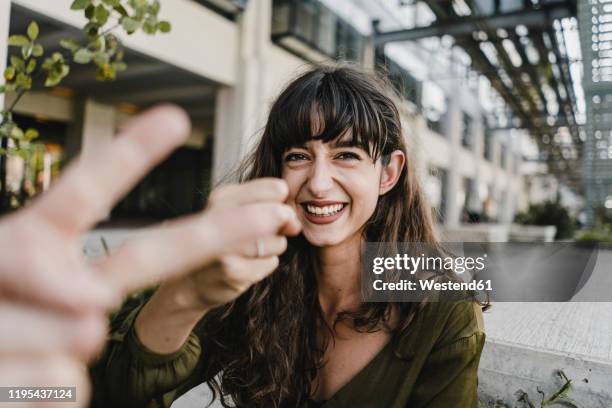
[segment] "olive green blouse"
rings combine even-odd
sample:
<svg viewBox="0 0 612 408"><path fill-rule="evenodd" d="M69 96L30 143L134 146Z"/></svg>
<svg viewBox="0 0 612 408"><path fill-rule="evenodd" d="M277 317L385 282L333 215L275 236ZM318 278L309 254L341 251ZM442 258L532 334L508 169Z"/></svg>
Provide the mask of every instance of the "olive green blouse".
<svg viewBox="0 0 612 408"><path fill-rule="evenodd" d="M322 403L305 405L326 408L353 407L383 408L401 407L420 408L477 407L477 374L479 361L485 338L481 307L472 301L428 303L411 324L412 330L401 339L396 350L403 358L397 358L390 342L354 377L328 400ZM175 399L215 374L206 364L206 341L194 331L181 349L169 355L160 355L147 350L136 337L133 324L143 302L143 298L139 304L125 306L113 321L108 345L100 360L92 370L94 381L94 407L169 407ZM203 408L210 401L202 401Z"/></svg>

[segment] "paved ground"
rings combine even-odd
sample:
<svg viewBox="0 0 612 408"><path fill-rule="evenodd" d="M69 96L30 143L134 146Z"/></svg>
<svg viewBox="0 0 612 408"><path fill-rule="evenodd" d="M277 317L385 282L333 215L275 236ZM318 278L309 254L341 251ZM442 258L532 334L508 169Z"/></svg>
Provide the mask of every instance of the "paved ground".
<svg viewBox="0 0 612 408"><path fill-rule="evenodd" d="M606 294L608 298L612 295L612 250L599 251L596 267L593 275L582 290L574 298L575 302L561 303L496 303L485 315L485 321L488 338L502 340L508 343L520 344L532 347L572 354L581 355L612 362L612 302L581 302L581 300L593 298L594 293L600 292Z"/></svg>
<svg viewBox="0 0 612 408"><path fill-rule="evenodd" d="M558 390L562 382L554 373L562 369L573 381L572 398L582 407L612 408L612 302L581 302L580 300L599 298L609 298L612 294L612 250L599 252L593 275L581 292L576 295L573 302L561 303L496 303L485 315L485 324L487 339L480 366L480 395L493 399L500 398L507 402L516 401L515 392L520 389L529 392L533 401L537 396L537 386L546 391L549 396Z"/></svg>

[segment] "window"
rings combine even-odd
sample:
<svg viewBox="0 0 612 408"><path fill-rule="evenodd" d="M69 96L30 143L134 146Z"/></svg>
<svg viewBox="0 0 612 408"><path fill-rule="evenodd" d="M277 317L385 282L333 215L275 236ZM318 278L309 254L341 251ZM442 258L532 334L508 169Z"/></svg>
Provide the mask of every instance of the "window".
<svg viewBox="0 0 612 408"><path fill-rule="evenodd" d="M326 58L332 58L360 62L363 57L363 49L365 45L365 39L352 25L339 17L335 13L320 2L315 0L274 0L272 16L272 40L287 50L309 61L319 61Z"/></svg>
<svg viewBox="0 0 612 408"><path fill-rule="evenodd" d="M468 114L464 112L462 116L461 131L461 142L463 146L467 148L472 149L474 145L472 124L473 120Z"/></svg>
<svg viewBox="0 0 612 408"><path fill-rule="evenodd" d="M484 142L483 157L487 160L492 162L493 135L493 134L492 130L488 127L485 128L484 137Z"/></svg>
<svg viewBox="0 0 612 408"><path fill-rule="evenodd" d="M443 124L447 110L448 103L443 90L435 83L431 81L425 81L422 86L422 105L423 115L425 116L429 128L441 135L444 133Z"/></svg>
<svg viewBox="0 0 612 408"><path fill-rule="evenodd" d="M437 167L431 167L424 186L425 191L434 214L438 221L443 223L446 201L447 170Z"/></svg>
<svg viewBox="0 0 612 408"><path fill-rule="evenodd" d="M502 143L500 146L500 167L503 169L507 169L507 158L506 145Z"/></svg>

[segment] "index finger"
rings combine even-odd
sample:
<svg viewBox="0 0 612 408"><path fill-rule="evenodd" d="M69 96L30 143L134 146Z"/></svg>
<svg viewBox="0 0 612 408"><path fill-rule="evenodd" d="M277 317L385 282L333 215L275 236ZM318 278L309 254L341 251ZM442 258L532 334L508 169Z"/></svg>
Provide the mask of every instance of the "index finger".
<svg viewBox="0 0 612 408"><path fill-rule="evenodd" d="M222 255L236 253L247 243L255 245L257 239L278 235L281 229L289 229L291 234L296 235L301 227L293 210L285 204L273 203L260 203L246 205L240 208L209 211L200 215L194 215L171 221L161 226L148 229L146 233L128 242L114 255L97 265L114 287L125 293L168 279L177 277L193 271L209 264Z"/></svg>
<svg viewBox="0 0 612 408"><path fill-rule="evenodd" d="M224 207L228 208L253 203L265 201L283 202L287 197L289 191L287 184L284 180L278 178L267 177L252 180L242 184L231 184L221 186L212 191L209 197L209 208L219 208Z"/></svg>
<svg viewBox="0 0 612 408"><path fill-rule="evenodd" d="M94 155L88 155L85 159L79 158L77 162L71 165L53 188L41 197L32 209L40 214L45 220L67 232L76 234L87 229L107 215L113 205L117 201L156 164L166 157L176 148L184 143L190 132L190 122L185 112L178 107L167 105L153 108L131 120L114 140Z"/></svg>

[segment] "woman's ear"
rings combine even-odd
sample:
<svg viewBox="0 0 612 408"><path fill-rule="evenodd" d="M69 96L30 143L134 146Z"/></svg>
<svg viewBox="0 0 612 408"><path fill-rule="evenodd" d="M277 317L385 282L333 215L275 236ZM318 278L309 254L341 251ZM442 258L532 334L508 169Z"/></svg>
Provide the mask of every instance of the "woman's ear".
<svg viewBox="0 0 612 408"><path fill-rule="evenodd" d="M381 176L379 190L379 195L384 195L393 188L399 179L405 166L405 154L400 150L396 150L390 154L388 162L386 165L383 163Z"/></svg>

